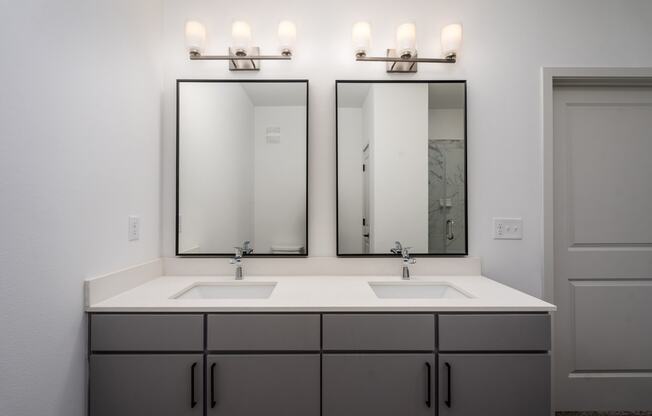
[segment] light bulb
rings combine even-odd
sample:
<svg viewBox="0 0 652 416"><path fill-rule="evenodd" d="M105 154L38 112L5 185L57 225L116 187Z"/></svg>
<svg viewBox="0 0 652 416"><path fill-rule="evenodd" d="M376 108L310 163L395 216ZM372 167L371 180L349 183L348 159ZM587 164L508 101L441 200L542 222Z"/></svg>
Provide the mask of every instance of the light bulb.
<svg viewBox="0 0 652 416"><path fill-rule="evenodd" d="M294 23L286 20L281 22L278 27L278 34L280 46L281 53L284 55L291 55L294 48L294 44L296 40L296 27Z"/></svg>
<svg viewBox="0 0 652 416"><path fill-rule="evenodd" d="M206 41L206 30L204 26L199 22L195 21L187 21L185 25L185 38L186 46L188 50L191 55L197 55L202 53L204 49Z"/></svg>
<svg viewBox="0 0 652 416"><path fill-rule="evenodd" d="M241 21L235 21L232 26L232 36L233 48L238 52L246 52L249 47L251 40L251 29L248 23Z"/></svg>
<svg viewBox="0 0 652 416"><path fill-rule="evenodd" d="M352 41L356 56L365 56L368 51L370 47L371 39L371 28L369 23L362 21L354 24L352 30Z"/></svg>
<svg viewBox="0 0 652 416"><path fill-rule="evenodd" d="M441 47L443 56L448 58L451 57L455 57L460 48L462 41L462 24L451 24L444 27L441 32Z"/></svg>
<svg viewBox="0 0 652 416"><path fill-rule="evenodd" d="M404 57L413 57L416 53L416 25L413 23L405 23L398 26L396 33L396 38L397 48L399 56Z"/></svg>

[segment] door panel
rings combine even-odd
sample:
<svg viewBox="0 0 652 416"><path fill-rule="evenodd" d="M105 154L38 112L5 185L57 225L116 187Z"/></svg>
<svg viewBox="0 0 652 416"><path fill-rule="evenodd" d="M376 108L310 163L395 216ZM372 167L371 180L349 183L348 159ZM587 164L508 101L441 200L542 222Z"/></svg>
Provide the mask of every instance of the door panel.
<svg viewBox="0 0 652 416"><path fill-rule="evenodd" d="M603 410L652 410L652 325L649 318L652 310L652 191L652 89L643 87L557 87L554 91L554 216L555 265L554 302L559 307L555 317L555 408L560 411Z"/></svg>
<svg viewBox="0 0 652 416"><path fill-rule="evenodd" d="M436 404L434 390L436 376L434 354L324 354L322 368L323 416L393 416L400 415L421 416L434 416Z"/></svg>
<svg viewBox="0 0 652 416"><path fill-rule="evenodd" d="M209 355L207 363L207 380L208 385L207 398L208 415L248 416L253 415L278 416L320 416L320 354L272 354L258 355L250 354L242 355L230 354L228 355Z"/></svg>
<svg viewBox="0 0 652 416"><path fill-rule="evenodd" d="M169 416L197 416L203 414L203 359L202 355L174 355L160 354L120 355L105 354L101 355L92 355L90 361L90 416L141 416L146 415ZM194 388L194 401L191 389L192 383L191 374L194 374Z"/></svg>
<svg viewBox="0 0 652 416"><path fill-rule="evenodd" d="M590 371L594 369L609 371L635 371L639 369L652 369L652 337L641 336L640 332L651 333L652 329L652 282L646 281L637 282L625 281L578 281L572 283L573 297L574 303L573 307L575 331L575 366L578 371ZM592 307L597 303L599 308ZM630 343L629 340L638 340Z"/></svg>
<svg viewBox="0 0 652 416"><path fill-rule="evenodd" d="M550 356L546 354L439 354L439 398L438 407L440 416L550 416Z"/></svg>

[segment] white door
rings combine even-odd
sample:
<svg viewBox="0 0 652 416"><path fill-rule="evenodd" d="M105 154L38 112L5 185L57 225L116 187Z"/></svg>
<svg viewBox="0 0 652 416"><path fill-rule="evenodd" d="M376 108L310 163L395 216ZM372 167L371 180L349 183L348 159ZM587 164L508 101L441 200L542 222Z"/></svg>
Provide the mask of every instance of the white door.
<svg viewBox="0 0 652 416"><path fill-rule="evenodd" d="M562 86L554 88L554 276L554 301L559 308L555 316L554 375L555 409L559 411L600 410L652 410L652 89L648 87L598 87Z"/></svg>

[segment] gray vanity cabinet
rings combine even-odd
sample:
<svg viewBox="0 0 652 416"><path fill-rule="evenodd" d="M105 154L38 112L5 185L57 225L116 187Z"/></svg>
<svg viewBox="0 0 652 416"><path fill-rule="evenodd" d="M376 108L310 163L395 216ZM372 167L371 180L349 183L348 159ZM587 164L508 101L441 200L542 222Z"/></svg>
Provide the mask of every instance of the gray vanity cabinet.
<svg viewBox="0 0 652 416"><path fill-rule="evenodd" d="M322 320L323 345L322 374L322 399L324 416L393 416L397 415L434 416L435 410L435 318L434 314L324 314Z"/></svg>
<svg viewBox="0 0 652 416"><path fill-rule="evenodd" d="M464 354L439 354L439 416L524 416L550 416L550 356L546 354L484 354L466 353Z"/></svg>
<svg viewBox="0 0 652 416"><path fill-rule="evenodd" d="M394 416L398 415L425 416L435 416L435 356L431 353L421 354L369 353L367 354L324 354L322 366L323 416Z"/></svg>
<svg viewBox="0 0 652 416"><path fill-rule="evenodd" d="M141 416L145 415L168 416L203 416L204 402L203 398L204 382L203 325L204 317L200 314L91 314L90 321L89 398L90 416Z"/></svg>
<svg viewBox="0 0 652 416"><path fill-rule="evenodd" d="M198 416L203 414L203 356L199 354L93 354L90 359L90 396L89 403L91 416L141 416L145 415L168 416Z"/></svg>
<svg viewBox="0 0 652 416"><path fill-rule="evenodd" d="M280 416L320 416L320 354L240 354L208 355L207 364L207 403L208 415L248 416L253 415Z"/></svg>
<svg viewBox="0 0 652 416"><path fill-rule="evenodd" d="M438 316L438 387L438 416L549 416L551 411L550 404L550 316L546 314L516 314L442 314Z"/></svg>
<svg viewBox="0 0 652 416"><path fill-rule="evenodd" d="M535 313L282 313L92 314L90 318L89 416L247 416L254 415L277 416L548 416L550 412L550 315Z"/></svg>

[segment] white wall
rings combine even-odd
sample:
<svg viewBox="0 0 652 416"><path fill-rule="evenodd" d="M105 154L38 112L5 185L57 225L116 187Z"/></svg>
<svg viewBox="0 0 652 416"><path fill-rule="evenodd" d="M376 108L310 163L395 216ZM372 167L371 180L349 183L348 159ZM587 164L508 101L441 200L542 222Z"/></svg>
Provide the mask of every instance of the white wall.
<svg viewBox="0 0 652 416"><path fill-rule="evenodd" d="M165 0L164 30L166 75L164 101L164 145L163 254L174 254L174 79L179 77L240 78L310 78L310 250L312 256L334 256L336 236L335 221L335 109L334 79L468 79L469 197L469 247L471 255L482 256L486 275L535 295L541 295L542 244L541 240L542 202L540 95L540 67L545 66L651 66L652 4L649 0L527 0L414 0L407 2L380 0L305 2L295 0L219 2L208 0ZM252 27L254 39L266 53L276 49L276 24L287 17L297 22L298 38L295 59L290 62L264 62L261 73L235 74L229 72L225 62L188 62L183 45L183 23L186 18L201 18L207 25L212 43L209 51L223 53L228 45L230 23L237 18L247 19ZM373 54L380 54L393 43L395 26L407 18L417 23L419 56L438 56L439 29L448 22L461 21L464 25L464 46L456 65L419 64L419 73L412 75L387 75L384 64L355 62L351 46L351 25L359 19L369 19L373 29ZM497 241L492 239L492 220L494 216L521 216L524 221L525 238L521 241Z"/></svg>
<svg viewBox="0 0 652 416"><path fill-rule="evenodd" d="M374 219L370 222L373 253L388 253L396 241L400 241L405 247L411 247L414 253L428 253L428 84L392 84L386 83L373 85L374 117L374 133L371 141L373 172L373 198L370 202L374 208Z"/></svg>
<svg viewBox="0 0 652 416"><path fill-rule="evenodd" d="M252 206L254 198L254 107L248 95L239 83L181 83L180 88L180 100L182 104L179 121L181 142L180 165L180 187L179 212L181 216L180 251L190 250L207 253L229 253L244 240L253 240L254 214Z"/></svg>
<svg viewBox="0 0 652 416"><path fill-rule="evenodd" d="M341 253L362 253L364 248L362 233L363 202L362 153L363 145L362 108L339 108L339 129L338 133L340 158L339 163L339 199L340 203L339 220L339 245Z"/></svg>
<svg viewBox="0 0 652 416"><path fill-rule="evenodd" d="M306 246L306 214L305 210L306 200L306 110L305 106L290 106L260 107L256 106L254 110L254 140L255 154L253 167L254 177L254 237L252 241L255 252L262 253L270 253L272 246ZM267 127L280 127L280 143L267 143Z"/></svg>
<svg viewBox="0 0 652 416"><path fill-rule="evenodd" d="M20 0L0 2L0 60L0 199L0 416L85 416L87 328L83 310L83 279L143 262L159 256L160 152L160 105L161 75L158 50L161 32L161 5L159 1ZM127 241L128 215L141 217L141 240L136 242Z"/></svg>

